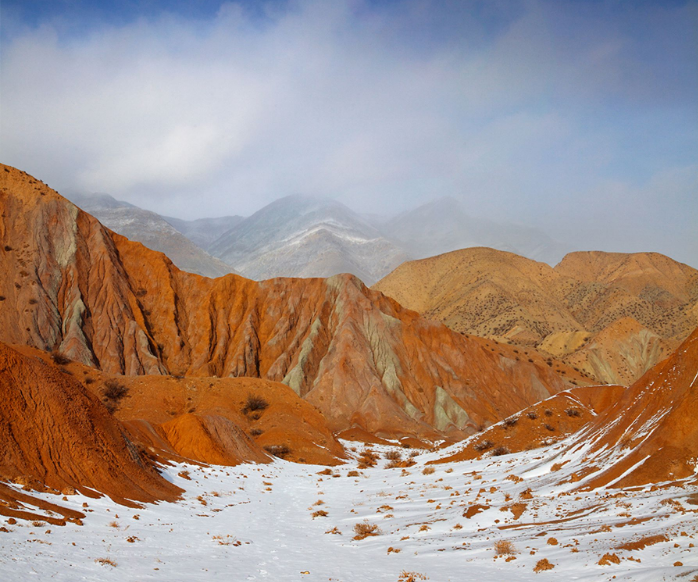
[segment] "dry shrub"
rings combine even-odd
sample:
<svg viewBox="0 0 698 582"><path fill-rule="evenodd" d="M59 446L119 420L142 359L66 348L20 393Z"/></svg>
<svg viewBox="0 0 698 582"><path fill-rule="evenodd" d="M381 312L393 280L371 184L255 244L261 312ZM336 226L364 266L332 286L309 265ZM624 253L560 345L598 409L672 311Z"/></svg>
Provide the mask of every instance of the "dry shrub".
<svg viewBox="0 0 698 582"><path fill-rule="evenodd" d="M324 510L317 510L312 514L312 518L314 519L318 517L326 517L328 516L328 512Z"/></svg>
<svg viewBox="0 0 698 582"><path fill-rule="evenodd" d="M254 428L250 430L249 433L252 437L260 436L264 432L262 429L256 428Z"/></svg>
<svg viewBox="0 0 698 582"><path fill-rule="evenodd" d="M340 531L336 526L331 529L326 531L325 534L331 534L338 535L342 535L341 531Z"/></svg>
<svg viewBox="0 0 698 582"><path fill-rule="evenodd" d="M188 470L183 470L178 473L178 476L182 478L187 480L191 480L190 473Z"/></svg>
<svg viewBox="0 0 698 582"><path fill-rule="evenodd" d="M274 456L284 459L292 452L290 448L284 444L279 445L269 445L264 447L265 450Z"/></svg>
<svg viewBox="0 0 698 582"><path fill-rule="evenodd" d="M58 351L53 351L50 356L54 363L58 365L66 365L72 362L72 360Z"/></svg>
<svg viewBox="0 0 698 582"><path fill-rule="evenodd" d="M361 475L358 471L354 470L347 472L347 477L358 477Z"/></svg>
<svg viewBox="0 0 698 582"><path fill-rule="evenodd" d="M527 413L527 417L532 420L534 420L538 418L538 416L536 412L532 410Z"/></svg>
<svg viewBox="0 0 698 582"><path fill-rule="evenodd" d="M118 407L122 399L128 395L129 389L124 385L115 379L108 379L104 384L102 391L103 401L106 407L110 412L114 412Z"/></svg>
<svg viewBox="0 0 698 582"><path fill-rule="evenodd" d="M422 472L423 475L430 475L434 473L435 473L435 471L434 467L425 467Z"/></svg>
<svg viewBox="0 0 698 582"><path fill-rule="evenodd" d="M117 563L110 559L106 558L99 558L95 560L95 563L105 566L107 565L113 567L117 567Z"/></svg>
<svg viewBox="0 0 698 582"><path fill-rule="evenodd" d="M579 417L581 414L579 410L572 408L570 408L565 410L566 414L571 417Z"/></svg>
<svg viewBox="0 0 698 582"><path fill-rule="evenodd" d="M493 447L494 443L489 440L485 440L473 446L475 451L481 452Z"/></svg>
<svg viewBox="0 0 698 582"><path fill-rule="evenodd" d="M516 549L512 542L508 540L499 540L495 542L494 547L496 555L501 556L505 556L513 555L517 553Z"/></svg>
<svg viewBox="0 0 698 582"><path fill-rule="evenodd" d="M555 428L549 424L546 424L544 425L547 430L552 432L555 431Z"/></svg>
<svg viewBox="0 0 698 582"><path fill-rule="evenodd" d="M429 579L426 575L416 572L409 572L403 570L400 574L397 582L415 582L424 581Z"/></svg>
<svg viewBox="0 0 698 582"><path fill-rule="evenodd" d="M364 449L359 456L359 464L358 468L363 469L377 466L376 465L376 461L381 457L371 449Z"/></svg>
<svg viewBox="0 0 698 582"><path fill-rule="evenodd" d="M249 394L246 401L245 405L242 410L243 414L247 414L251 412L258 411L262 411L268 408L269 404L264 398L258 395Z"/></svg>
<svg viewBox="0 0 698 582"><path fill-rule="evenodd" d="M513 416L504 420L503 423L504 427L507 428L516 425L519 419L518 416Z"/></svg>
<svg viewBox="0 0 698 582"><path fill-rule="evenodd" d="M394 461L400 461L402 457L400 452L396 450L390 450L384 455L387 460Z"/></svg>
<svg viewBox="0 0 698 582"><path fill-rule="evenodd" d="M362 540L367 537L380 535L382 533L376 524L371 524L367 521L363 521L365 522L356 523L354 527L354 531L356 535L354 536L353 540Z"/></svg>
<svg viewBox="0 0 698 582"><path fill-rule="evenodd" d="M501 456L507 454L511 453L510 452L508 448L504 446L500 446L496 448L491 452L492 457L493 456Z"/></svg>

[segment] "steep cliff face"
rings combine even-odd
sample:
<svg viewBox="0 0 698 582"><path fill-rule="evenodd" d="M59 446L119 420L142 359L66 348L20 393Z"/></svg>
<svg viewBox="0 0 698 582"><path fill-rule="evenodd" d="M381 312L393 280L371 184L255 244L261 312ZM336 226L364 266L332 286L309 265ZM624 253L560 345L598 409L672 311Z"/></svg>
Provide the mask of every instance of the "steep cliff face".
<svg viewBox="0 0 698 582"><path fill-rule="evenodd" d="M174 499L180 490L160 477L130 439L123 427L85 387L73 377L37 359L25 356L0 342L0 480L20 480L29 486L37 482L59 491L70 486L93 497L95 490L109 495L119 501L131 500L149 502L161 499Z"/></svg>
<svg viewBox="0 0 698 582"><path fill-rule="evenodd" d="M546 366L515 359L511 353L493 353L478 342L453 332L438 322L427 321L349 275L320 279L273 279L259 283L233 275L211 280L178 270L168 258L108 230L45 185L14 168L0 167L0 200L3 212L0 228L0 268L6 275L0 286L0 340L60 351L69 357L112 373L131 375L154 374L261 378L285 383L324 414L335 431L355 425L390 434L434 434L434 430L461 433L502 418L565 387L565 382Z"/></svg>

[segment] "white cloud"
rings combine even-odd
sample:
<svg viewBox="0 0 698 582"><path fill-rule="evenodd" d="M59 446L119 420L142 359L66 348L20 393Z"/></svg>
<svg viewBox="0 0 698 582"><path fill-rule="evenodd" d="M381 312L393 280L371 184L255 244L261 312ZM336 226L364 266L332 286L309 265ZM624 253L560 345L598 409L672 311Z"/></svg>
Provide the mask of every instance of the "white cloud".
<svg viewBox="0 0 698 582"><path fill-rule="evenodd" d="M542 214L565 217L581 198L615 181L629 186L624 198L651 196L649 182L670 183L667 172L684 164L680 151L696 144L696 130L687 129L695 118L695 79L686 77L686 55L679 54L684 23L696 7L628 9L619 16L604 2L596 12L559 2L431 2L418 0L375 5L353 0L330 2L307 0L271 6L263 19L232 3L224 4L212 21L187 21L171 14L118 27L104 25L83 36L64 37L49 24L14 36L3 45L1 158L59 187L106 192L165 213L185 215L248 213L278 197L295 192L327 194L370 211L399 210L438 195L460 195L481 212L531 220ZM643 145L643 176L624 166L636 126L663 118L665 111L679 112L664 129L662 148ZM636 58L644 40L657 45L662 54L645 61ZM682 61L661 73L665 87L653 85L662 58ZM671 42L650 26L658 18ZM594 212L574 212L579 221L593 220Z"/></svg>

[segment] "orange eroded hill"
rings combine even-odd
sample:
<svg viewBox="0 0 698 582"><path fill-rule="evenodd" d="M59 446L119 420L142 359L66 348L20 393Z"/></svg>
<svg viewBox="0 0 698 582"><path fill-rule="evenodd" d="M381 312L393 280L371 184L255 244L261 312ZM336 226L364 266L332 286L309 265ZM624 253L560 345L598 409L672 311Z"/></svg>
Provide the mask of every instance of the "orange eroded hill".
<svg viewBox="0 0 698 582"><path fill-rule="evenodd" d="M462 333L470 333L528 348L533 348L589 375L599 382L630 384L655 364L670 354L698 323L698 271L657 253L632 253L572 252L555 268L509 253L483 248L471 248L404 264L373 286L401 303Z"/></svg>
<svg viewBox="0 0 698 582"><path fill-rule="evenodd" d="M276 455L290 461L336 465L345 453L329 429L326 421L317 409L299 397L287 386L265 380L246 378L216 378L153 376L127 376L111 375L73 361L25 346L15 346L18 351L55 367L54 358L60 361L59 370L80 380L126 427L133 441L144 446L164 459L183 460L228 465L250 462L267 463Z"/></svg>
<svg viewBox="0 0 698 582"><path fill-rule="evenodd" d="M580 432L567 454L582 450L601 467L585 484L589 486L610 485L621 487L690 479L696 482L696 461L698 457L698 348L698 330L697 328L672 356L654 367L624 393L618 402L606 409Z"/></svg>
<svg viewBox="0 0 698 582"><path fill-rule="evenodd" d="M58 492L71 487L93 497L98 490L121 502L127 500L147 502L178 497L179 489L162 478L127 435L123 427L85 387L73 377L38 359L26 356L0 343L0 479L18 482L30 486L40 483Z"/></svg>
<svg viewBox="0 0 698 582"><path fill-rule="evenodd" d="M470 438L459 452L435 462L442 463L479 458L485 455L499 455L523 451L550 445L578 431L600 413L617 402L627 389L623 386L583 386L561 392L546 400L535 404Z"/></svg>
<svg viewBox="0 0 698 582"><path fill-rule="evenodd" d="M655 366L628 389L616 386L580 387L560 393L513 416L469 439L459 452L438 462L477 458L484 455L497 455L545 446L572 435L561 450L554 451L552 459L542 459L542 463L555 461L551 471L558 470L566 465L575 471L566 477L581 487L626 487L685 481L697 483L696 464L698 457L698 331L697 328L672 356Z"/></svg>
<svg viewBox="0 0 698 582"><path fill-rule="evenodd" d="M105 229L99 222L26 173L6 166L0 168L0 199L4 211L0 225L0 267L6 276L0 283L0 340L58 351L78 361L113 374L260 378L285 384L325 415L333 432L357 426L375 433L432 437L440 431L465 435L482 423L495 422L568 386L550 367L491 352L480 343L423 318L347 275L323 279L274 279L259 283L233 275L210 279L179 271L166 257Z"/></svg>

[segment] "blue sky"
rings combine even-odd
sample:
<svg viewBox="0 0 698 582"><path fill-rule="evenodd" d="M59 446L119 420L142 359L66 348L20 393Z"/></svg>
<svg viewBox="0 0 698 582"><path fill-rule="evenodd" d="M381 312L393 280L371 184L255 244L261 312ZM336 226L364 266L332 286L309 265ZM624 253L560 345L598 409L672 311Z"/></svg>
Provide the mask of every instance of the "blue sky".
<svg viewBox="0 0 698 582"><path fill-rule="evenodd" d="M656 250L698 267L698 6L696 2L400 0L304 0L264 2L171 2L2 1L0 159L34 174L60 190L102 191L166 214L188 217L251 212L281 196L297 192L335 197L357 210L391 214L447 194L463 200L474 214L538 226L583 248L625 251Z"/></svg>

